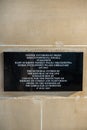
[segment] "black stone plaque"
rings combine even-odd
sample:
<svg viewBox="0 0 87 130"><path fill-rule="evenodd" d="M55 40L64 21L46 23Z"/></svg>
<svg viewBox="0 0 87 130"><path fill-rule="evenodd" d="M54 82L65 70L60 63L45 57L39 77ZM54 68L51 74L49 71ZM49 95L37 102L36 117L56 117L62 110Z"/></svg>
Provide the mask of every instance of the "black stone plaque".
<svg viewBox="0 0 87 130"><path fill-rule="evenodd" d="M4 52L4 91L82 91L82 87L83 69L83 52Z"/></svg>

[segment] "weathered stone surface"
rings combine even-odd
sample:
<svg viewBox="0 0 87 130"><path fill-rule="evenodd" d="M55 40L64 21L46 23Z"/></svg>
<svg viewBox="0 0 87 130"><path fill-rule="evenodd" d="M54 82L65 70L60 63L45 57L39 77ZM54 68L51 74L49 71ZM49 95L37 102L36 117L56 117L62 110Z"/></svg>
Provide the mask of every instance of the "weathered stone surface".
<svg viewBox="0 0 87 130"><path fill-rule="evenodd" d="M32 98L24 99L15 99L9 98L11 99L6 98L8 99L0 99L0 130L40 130L40 102L36 99Z"/></svg>
<svg viewBox="0 0 87 130"><path fill-rule="evenodd" d="M33 1L31 0L14 0L16 1L8 0L0 0L0 43L7 44L52 44L56 42L54 41L61 41L65 44L86 44L87 42L87 25L86 27L87 21L87 1L85 0L38 0Z"/></svg>
<svg viewBox="0 0 87 130"><path fill-rule="evenodd" d="M87 46L81 47L75 45L87 45L87 1L85 0L41 0L43 1L37 0L34 1L30 0L14 0L16 1L8 0L0 0L0 45L5 45L0 47L0 130L58 130L87 130L87 72ZM57 51L83 51L84 53L83 86L83 92L64 92L42 93L16 92L12 93L3 91L3 54L1 54L5 51L32 51L33 47L27 46L16 46L12 47L13 44L18 45L22 45L20 44L26 45L26 44L30 45L34 44L35 45L53 45L57 40L60 44L60 41L64 43L64 45L70 45L62 48L59 44ZM52 50L54 46L49 49L46 47L42 47L43 51ZM34 51L41 50L39 47L34 47ZM9 44L10 46L5 46ZM73 44L74 46L70 48Z"/></svg>
<svg viewBox="0 0 87 130"><path fill-rule="evenodd" d="M53 98L52 100L51 96L48 100L46 98L43 104L43 130L49 130L47 129L58 130L56 129L63 130L86 130L87 128L86 122L87 118L87 98L82 98L78 97L74 98L63 98L59 99L57 98Z"/></svg>

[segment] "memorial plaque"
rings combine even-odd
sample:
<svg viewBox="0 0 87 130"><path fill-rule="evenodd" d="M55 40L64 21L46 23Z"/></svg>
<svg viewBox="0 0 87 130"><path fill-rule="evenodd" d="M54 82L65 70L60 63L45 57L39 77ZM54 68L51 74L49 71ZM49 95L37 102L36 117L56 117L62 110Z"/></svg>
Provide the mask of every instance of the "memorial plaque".
<svg viewBox="0 0 87 130"><path fill-rule="evenodd" d="M7 91L82 91L82 87L83 69L83 52L4 52L4 90Z"/></svg>

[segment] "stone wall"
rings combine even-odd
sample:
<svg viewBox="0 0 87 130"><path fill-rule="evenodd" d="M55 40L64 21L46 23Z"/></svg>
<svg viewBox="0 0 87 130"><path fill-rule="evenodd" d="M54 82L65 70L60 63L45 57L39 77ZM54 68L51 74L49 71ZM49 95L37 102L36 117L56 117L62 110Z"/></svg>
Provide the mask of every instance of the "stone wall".
<svg viewBox="0 0 87 130"><path fill-rule="evenodd" d="M0 130L87 130L87 78L87 60L86 62L87 56L87 25L86 27L87 21L87 1L85 0L28 0L0 0ZM34 51L40 50L44 51L45 50L54 50L61 51L81 51L84 53L83 76L83 91L79 92L41 92L43 93L37 92L4 92L3 89L3 51L29 51L36 50ZM54 44L58 42L58 45Z"/></svg>

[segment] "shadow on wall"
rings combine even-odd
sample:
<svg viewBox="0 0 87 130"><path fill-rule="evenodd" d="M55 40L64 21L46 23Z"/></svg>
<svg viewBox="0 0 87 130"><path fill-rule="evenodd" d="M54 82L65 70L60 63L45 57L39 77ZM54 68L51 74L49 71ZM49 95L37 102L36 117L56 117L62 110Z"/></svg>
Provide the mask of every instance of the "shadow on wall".
<svg viewBox="0 0 87 130"><path fill-rule="evenodd" d="M55 96L60 97L67 97L75 95L78 95L79 91L77 92L73 91L75 92L3 92L0 94L2 98L3 96L10 97L22 97L20 98L24 97L27 98L29 96L47 96L50 97L48 96L55 97L53 96L57 97Z"/></svg>

